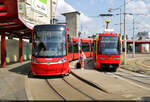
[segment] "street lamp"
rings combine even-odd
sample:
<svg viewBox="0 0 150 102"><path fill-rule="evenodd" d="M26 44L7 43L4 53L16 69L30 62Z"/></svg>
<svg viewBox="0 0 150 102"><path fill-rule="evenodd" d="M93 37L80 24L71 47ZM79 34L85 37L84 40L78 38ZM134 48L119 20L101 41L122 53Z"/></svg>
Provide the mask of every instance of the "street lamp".
<svg viewBox="0 0 150 102"><path fill-rule="evenodd" d="M101 14L98 16L101 16L104 20L106 23L106 29L108 29L108 26L111 21L110 18L114 15L110 14Z"/></svg>
<svg viewBox="0 0 150 102"><path fill-rule="evenodd" d="M120 10L120 34L122 33L122 28L121 30L122 26L121 28L122 23L121 22L122 21L121 17L122 19L121 14L121 8L116 8L114 9L110 8L109 7L108 12L112 12L112 10ZM119 15L119 14L115 14L118 15Z"/></svg>

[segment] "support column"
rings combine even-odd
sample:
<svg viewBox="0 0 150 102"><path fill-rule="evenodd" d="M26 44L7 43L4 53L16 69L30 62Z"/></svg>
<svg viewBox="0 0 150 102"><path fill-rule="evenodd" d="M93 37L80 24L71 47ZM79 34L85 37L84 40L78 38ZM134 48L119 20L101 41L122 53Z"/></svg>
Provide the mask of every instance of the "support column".
<svg viewBox="0 0 150 102"><path fill-rule="evenodd" d="M19 62L22 63L23 59L23 55L22 57L23 53L23 45L22 36L20 36L19 39Z"/></svg>
<svg viewBox="0 0 150 102"><path fill-rule="evenodd" d="M1 36L1 65L3 68L6 67L6 46L5 33L2 33Z"/></svg>

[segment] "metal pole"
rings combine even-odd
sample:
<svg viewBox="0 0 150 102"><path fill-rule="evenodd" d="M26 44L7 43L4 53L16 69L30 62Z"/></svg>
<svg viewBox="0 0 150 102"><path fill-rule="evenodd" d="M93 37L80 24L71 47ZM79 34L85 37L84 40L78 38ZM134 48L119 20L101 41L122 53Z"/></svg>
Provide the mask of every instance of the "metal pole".
<svg viewBox="0 0 150 102"><path fill-rule="evenodd" d="M126 42L126 0L124 0L124 44L123 55L123 59L125 65L126 63L126 47L127 49Z"/></svg>
<svg viewBox="0 0 150 102"><path fill-rule="evenodd" d="M135 57L135 34L134 36L135 24L134 26L135 23L134 18L134 14L133 16L133 57Z"/></svg>
<svg viewBox="0 0 150 102"><path fill-rule="evenodd" d="M108 29L108 26L109 22L106 22L106 29Z"/></svg>
<svg viewBox="0 0 150 102"><path fill-rule="evenodd" d="M121 8L120 8L120 36L122 38L122 22L121 21L123 20L121 19ZM121 41L121 54L122 54L122 41ZM122 40L122 39L121 39Z"/></svg>
<svg viewBox="0 0 150 102"><path fill-rule="evenodd" d="M50 7L51 5L50 10L50 24L53 24L53 0L50 0L50 4L51 2Z"/></svg>
<svg viewBox="0 0 150 102"><path fill-rule="evenodd" d="M78 46L78 59L80 63L80 59L81 55L80 57L81 44L81 40L80 35L81 37L81 32L78 32L78 39L79 37Z"/></svg>
<svg viewBox="0 0 150 102"><path fill-rule="evenodd" d="M120 9L120 35L122 33L122 29L121 28L122 23L121 20L122 22L121 15L121 7Z"/></svg>

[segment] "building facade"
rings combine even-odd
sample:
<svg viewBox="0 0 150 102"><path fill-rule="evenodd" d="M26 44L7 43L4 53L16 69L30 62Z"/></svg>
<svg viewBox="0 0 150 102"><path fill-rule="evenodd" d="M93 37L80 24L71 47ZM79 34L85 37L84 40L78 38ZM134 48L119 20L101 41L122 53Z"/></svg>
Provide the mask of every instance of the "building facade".
<svg viewBox="0 0 150 102"><path fill-rule="evenodd" d="M54 10L56 3L52 0L17 0L18 2L18 11L19 17L25 21L26 23L32 26L39 24L50 24L51 20L51 18L52 20L55 14L55 10L54 12L55 8Z"/></svg>
<svg viewBox="0 0 150 102"><path fill-rule="evenodd" d="M78 33L80 32L80 13L76 11L75 12L71 12L62 14L63 15L67 18L66 19L67 26L69 29L68 33L71 35L69 36L78 37Z"/></svg>

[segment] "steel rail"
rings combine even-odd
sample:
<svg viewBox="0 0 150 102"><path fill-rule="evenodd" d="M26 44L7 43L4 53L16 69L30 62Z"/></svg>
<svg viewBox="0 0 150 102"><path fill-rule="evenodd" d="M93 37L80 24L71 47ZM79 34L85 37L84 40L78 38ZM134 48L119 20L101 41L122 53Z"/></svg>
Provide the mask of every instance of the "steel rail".
<svg viewBox="0 0 150 102"><path fill-rule="evenodd" d="M95 99L84 92L77 88L71 84L66 80L63 78L62 80L74 89L86 96L92 100L95 101L97 99Z"/></svg>
<svg viewBox="0 0 150 102"><path fill-rule="evenodd" d="M57 91L48 81L48 79L45 79L45 80L48 85L58 97L65 101L66 100L61 94L60 95L58 91L57 93Z"/></svg>

